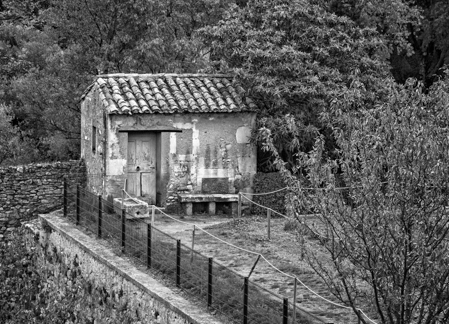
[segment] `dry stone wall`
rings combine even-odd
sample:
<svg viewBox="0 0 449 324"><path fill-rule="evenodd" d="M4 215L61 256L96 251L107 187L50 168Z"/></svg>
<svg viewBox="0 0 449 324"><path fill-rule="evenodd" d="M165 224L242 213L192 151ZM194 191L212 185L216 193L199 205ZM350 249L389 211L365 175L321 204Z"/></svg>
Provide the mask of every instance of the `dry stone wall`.
<svg viewBox="0 0 449 324"><path fill-rule="evenodd" d="M5 239L7 232L20 225L22 221L36 217L38 213L45 213L60 208L62 204L63 182L65 178L70 182L83 182L85 178L85 167L83 161L71 161L67 162L59 162L51 163L1 167L0 170L0 240Z"/></svg>

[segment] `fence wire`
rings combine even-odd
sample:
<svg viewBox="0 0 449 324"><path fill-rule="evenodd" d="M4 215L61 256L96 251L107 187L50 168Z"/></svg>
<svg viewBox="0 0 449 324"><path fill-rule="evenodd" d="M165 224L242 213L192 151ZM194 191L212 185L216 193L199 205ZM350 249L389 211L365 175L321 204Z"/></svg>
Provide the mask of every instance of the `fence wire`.
<svg viewBox="0 0 449 324"><path fill-rule="evenodd" d="M202 302L211 311L226 317L229 323L246 323L270 324L283 323L293 324L324 323L320 319L293 304L292 300L287 300L252 281L246 280L242 275L193 249L174 237L160 230L152 224L149 218L138 218L123 211L121 206L92 193L72 181L65 186L64 201L64 214L71 221L85 230L109 242L116 251L123 253L137 262L146 266L167 278L186 294ZM268 260L258 253L235 246L236 248L259 257L282 274L291 277L273 266ZM200 238L200 234L213 237L228 244L200 227L196 227ZM160 211L165 216L178 222L189 224L173 217ZM283 218L288 217L273 210ZM301 281L297 282L309 289ZM317 297L323 298L312 291ZM251 200L244 196L245 200Z"/></svg>
<svg viewBox="0 0 449 324"><path fill-rule="evenodd" d="M247 292L248 300L246 304L244 299L245 285L245 278L231 269L194 250L177 239L154 226L149 219L136 218L125 212L118 206L80 187L71 184L66 187L66 202L64 210L68 219L83 229L109 242L116 251L125 255L159 273L169 280L186 294L203 303L214 314L219 314L227 319L228 323L242 323L242 319L246 316L246 323L274 324L279 323L285 323L284 318L292 312L287 307L287 313L283 305L283 298L247 280ZM313 323L304 321L296 323Z"/></svg>

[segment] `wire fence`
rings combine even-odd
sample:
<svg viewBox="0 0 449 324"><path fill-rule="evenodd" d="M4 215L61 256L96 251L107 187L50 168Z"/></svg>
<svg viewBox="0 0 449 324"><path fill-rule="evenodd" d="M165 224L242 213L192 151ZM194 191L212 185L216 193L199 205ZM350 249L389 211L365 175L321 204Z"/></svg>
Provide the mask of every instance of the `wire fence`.
<svg viewBox="0 0 449 324"><path fill-rule="evenodd" d="M239 193L238 212L238 217L241 217L241 206L244 200L259 207L260 208L266 210L267 214L267 236L270 240L271 216L273 214L288 220L291 220L292 218L275 210L271 208L258 203L249 198L247 194L243 193ZM262 256L263 259L270 264L270 266L288 277L292 278L302 286L315 296L320 299L336 307L348 310L353 311L352 307L347 306L336 303L322 296L313 290L296 277L288 274L278 269ZM319 240L326 240L326 237L322 235L309 226L304 221L300 224L305 227L309 231L311 235ZM373 324L377 324L374 320L369 317L365 312L358 307L357 311L361 317L363 317L371 323ZM272 194L289 189L286 187L271 192L252 194L250 195L259 195L259 196ZM304 215L295 215L298 221L301 217L313 216L318 216L321 214L306 214ZM344 190L349 189L346 187L343 187L335 189L339 190ZM313 188L305 188L305 190L316 190ZM295 290L296 293L296 287Z"/></svg>
<svg viewBox="0 0 449 324"><path fill-rule="evenodd" d="M138 218L126 212L122 205L116 204L90 192L81 186L65 182L63 198L63 214L71 221L82 228L94 234L101 239L107 240L116 251L122 253L150 269L159 273L169 280L186 294L201 302L213 313L219 314L227 319L228 323L281 324L295 324L324 323L312 315L308 316L290 300L271 291L250 280L248 276L243 276L213 259L204 255L193 248L184 244L179 240L156 227L154 223L154 213L152 218Z"/></svg>

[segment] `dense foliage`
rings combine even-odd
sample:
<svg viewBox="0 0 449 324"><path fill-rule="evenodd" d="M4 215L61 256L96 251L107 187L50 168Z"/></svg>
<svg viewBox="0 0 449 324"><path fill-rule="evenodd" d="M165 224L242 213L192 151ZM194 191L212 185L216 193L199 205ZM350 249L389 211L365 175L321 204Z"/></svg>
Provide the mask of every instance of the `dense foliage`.
<svg viewBox="0 0 449 324"><path fill-rule="evenodd" d="M375 302L373 309L382 323L444 323L449 320L447 259L448 219L446 212L446 187L449 118L447 108L449 88L444 68L449 63L449 3L445 0L235 0L1 0L0 8L0 163L6 164L79 157L80 115L79 97L96 74L118 72L144 73L214 71L234 74L258 105L260 131L255 135L264 153L258 170L280 169L289 181L293 208L299 213L309 210L320 215L324 230L321 244L328 251L329 261L322 264L309 253L309 260L339 298L355 308ZM1 285L12 284L10 296L1 291L12 315L16 310L16 287L34 294L33 288L20 280L26 275L39 282L28 267L30 255L19 247L1 275L21 271L16 282L1 280ZM316 188L313 192L301 190L303 183ZM8 265L17 265L18 270L10 270ZM422 82L407 81L410 76ZM336 190L343 185L347 190Z"/></svg>
<svg viewBox="0 0 449 324"><path fill-rule="evenodd" d="M12 231L6 241L0 242L0 322L6 324L39 323L94 323L96 316L105 322L116 323L136 323L135 318L140 316L135 311L131 312L127 306L128 300L114 294L114 291L108 290L103 286L99 285L95 287L81 272L79 264L75 259L68 262L56 247L40 246L41 242L26 242L30 234L22 227Z"/></svg>
<svg viewBox="0 0 449 324"><path fill-rule="evenodd" d="M449 175L449 166L447 155L449 151L448 131L449 125L449 112L446 105L449 100L449 81L436 82L425 94L422 84L411 81L402 86L392 83L387 84L390 94L387 101L371 109L352 112L345 112L334 106L336 113L329 116L339 149L338 159L330 160L324 156L324 136L319 136L312 151L299 154L295 167L306 170L308 185L316 190L305 190L303 181L292 175L278 155L277 164L289 180L290 189L297 194L292 203L299 215L304 209L319 213L320 227L316 230L321 233L320 242L329 255L326 261L315 258L315 247L308 251L308 260L338 298L354 308L369 309L377 314L378 321L382 323L447 323L449 319L449 271L447 265L449 254L449 216L447 212L447 194L449 190L446 179ZM274 150L269 129L262 129L267 139L267 146ZM361 316L363 323L369 323L365 316Z"/></svg>
<svg viewBox="0 0 449 324"><path fill-rule="evenodd" d="M287 214L286 205L286 190L281 190L286 188L286 184L282 176L278 172L266 173L261 172L255 174L253 186L255 194L260 193L264 195L256 195L252 196L252 200L256 203L272 209L283 214ZM266 213L266 209L253 204L250 209L251 214L255 214L263 215ZM268 195L265 194L270 192L274 192ZM272 217L277 217L275 213ZM243 200L244 204L245 200Z"/></svg>
<svg viewBox="0 0 449 324"><path fill-rule="evenodd" d="M374 29L358 27L350 18L335 15L319 5L314 5L305 0L286 1L250 1L245 8L234 7L228 11L224 19L216 26L205 29L203 35L212 50L211 58L213 66L220 71L232 71L244 86L260 108L259 115L261 124L273 130L273 134L278 150L285 160L290 162L293 157L293 145L305 149L310 148L313 142L313 131L318 129L323 133L327 132L326 126L321 122L320 114L329 108L330 101L341 99L341 94L358 96L352 106L348 105L347 109L358 109L372 105L382 93L383 81L389 75L386 60L388 56L388 49ZM286 114L291 114L302 124L299 130L302 134L300 143L292 143L296 139L290 137L284 132L285 126L282 117ZM354 83L360 84L357 93L349 94L348 87ZM335 147L331 144L330 151Z"/></svg>
<svg viewBox="0 0 449 324"><path fill-rule="evenodd" d="M56 289L55 283L51 280L56 272L52 269L44 269L45 261L55 262L51 260L39 260L39 243L26 242L27 235L25 228L17 228L10 232L6 241L0 242L0 305L2 305L0 313L0 322L5 324L34 323L74 323L76 315L85 298L79 294L80 289L71 284L60 290Z"/></svg>
<svg viewBox="0 0 449 324"><path fill-rule="evenodd" d="M176 0L153 1L131 0L124 1L108 0L104 1L94 0L5 0L0 3L0 103L8 108L7 113L0 109L0 119L8 118L16 133L13 142L19 144L0 143L0 151L14 151L3 158L3 164L34 162L41 160L61 160L78 157L80 145L80 97L92 80L94 75L103 73L124 72L156 73L161 72L194 72L206 65L207 54L194 31L218 20L222 12L228 5L228 1L214 0ZM25 155L16 150L24 146ZM5 136L10 136L10 129L6 129Z"/></svg>
<svg viewBox="0 0 449 324"><path fill-rule="evenodd" d="M348 17L360 26L375 28L382 36L389 48L390 54L389 60L392 72L396 80L403 83L410 77L414 77L423 81L425 87L429 87L438 77L443 75L444 68L449 62L449 39L447 33L449 26L449 2L445 0L436 0L432 1L422 0L412 0L408 1L398 0L378 0L374 1L356 0L336 0L328 2L330 10L339 15Z"/></svg>
<svg viewBox="0 0 449 324"><path fill-rule="evenodd" d="M0 119L13 126L0 129L0 137L8 137L9 141L1 142L2 164L75 158L79 157L79 98L96 74L118 72L195 72L201 69L235 73L258 101L263 124L272 129L281 128L276 138L278 149L290 163L293 153L289 143L293 138L285 137L278 117L291 112L302 124L303 149L310 148L314 140L309 128L318 128L322 134L329 134L329 129L319 120L319 113L329 108L331 100L354 82L361 82L367 90L360 94L359 108L369 105L374 97L381 95L382 81L390 72L401 84L410 76L423 80L426 87L430 86L441 73L449 58L447 33L449 4L444 0L431 1L417 0L331 0L296 0L292 1L244 0L227 1L219 0L128 0L124 1L108 0L2 0L0 6L0 104L8 109L0 109ZM328 150L331 155L335 145L329 144ZM209 27L198 34L202 27Z"/></svg>
<svg viewBox="0 0 449 324"><path fill-rule="evenodd" d="M40 276L35 267L35 260L37 256L31 251L27 250L24 239L17 235L13 235L15 240L0 242L0 305L2 305L0 315L0 321L3 323L32 323L32 317L39 317L39 304L37 297L41 280Z"/></svg>

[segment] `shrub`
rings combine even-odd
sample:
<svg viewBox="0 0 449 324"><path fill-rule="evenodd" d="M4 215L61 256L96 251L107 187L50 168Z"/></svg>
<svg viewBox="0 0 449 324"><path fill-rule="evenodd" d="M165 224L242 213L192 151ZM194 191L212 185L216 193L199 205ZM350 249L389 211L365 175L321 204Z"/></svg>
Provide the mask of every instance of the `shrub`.
<svg viewBox="0 0 449 324"><path fill-rule="evenodd" d="M285 183L280 174L276 172L268 173L260 173L260 172L255 175L254 180L254 187L255 193L263 193L275 191L281 189L285 187ZM263 195L259 196L257 195L253 196L253 201L259 204L270 208L283 214L286 214L285 197L287 191L282 191L267 195ZM257 206L253 204L250 210L252 214L266 214L266 209ZM275 217L277 215L271 215Z"/></svg>
<svg viewBox="0 0 449 324"><path fill-rule="evenodd" d="M73 262L70 267L60 260L61 254L54 248L42 247L38 242L29 244L25 241L28 236L24 228L16 228L7 242L0 242L0 323L11 324L34 323L86 323L93 322L95 311L100 311L110 320L116 323L128 323L132 321L133 315L126 311L119 311L120 303L109 297L109 293L104 287L98 286L94 289L92 283L82 276L77 264Z"/></svg>
<svg viewBox="0 0 449 324"><path fill-rule="evenodd" d="M31 323L40 316L39 307L36 297L39 293L39 289L41 285L41 278L35 266L36 257L33 252L27 250L22 228L18 228L13 231L7 241L0 242L0 303L1 307L0 318L0 323Z"/></svg>

